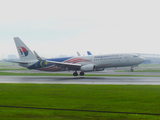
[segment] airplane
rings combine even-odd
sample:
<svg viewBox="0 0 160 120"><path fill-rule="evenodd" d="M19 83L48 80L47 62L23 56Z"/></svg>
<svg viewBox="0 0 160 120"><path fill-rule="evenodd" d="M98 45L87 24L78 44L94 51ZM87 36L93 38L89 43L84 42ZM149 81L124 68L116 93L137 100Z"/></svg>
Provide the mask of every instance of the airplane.
<svg viewBox="0 0 160 120"><path fill-rule="evenodd" d="M68 71L73 70L73 76L78 76L78 72L76 71L80 71L79 73L82 77L84 74L84 72L98 71L102 71L106 68L113 67L122 67L131 66L131 71L133 71L133 67L137 66L141 63L145 61L145 58L142 57L136 54L125 54L121 53L117 54L112 54L96 55L80 56L72 57L54 58L46 59L42 59L35 51L33 52L27 47L19 37L14 37L14 39L17 49L20 59L20 61L9 61L11 62L18 63L20 66L25 67L29 69L33 69L38 70L55 72L53 71Z"/></svg>
<svg viewBox="0 0 160 120"><path fill-rule="evenodd" d="M81 56L79 52L76 53L78 54L76 55Z"/></svg>
<svg viewBox="0 0 160 120"><path fill-rule="evenodd" d="M93 54L89 51L87 51L87 55L91 55ZM81 56L79 52L76 53L78 54L76 55Z"/></svg>
<svg viewBox="0 0 160 120"><path fill-rule="evenodd" d="M93 54L89 51L87 51L88 56L89 55L91 55Z"/></svg>
<svg viewBox="0 0 160 120"><path fill-rule="evenodd" d="M89 51L87 51L87 55L91 55L93 54ZM79 52L76 53L78 54L76 55L81 56Z"/></svg>

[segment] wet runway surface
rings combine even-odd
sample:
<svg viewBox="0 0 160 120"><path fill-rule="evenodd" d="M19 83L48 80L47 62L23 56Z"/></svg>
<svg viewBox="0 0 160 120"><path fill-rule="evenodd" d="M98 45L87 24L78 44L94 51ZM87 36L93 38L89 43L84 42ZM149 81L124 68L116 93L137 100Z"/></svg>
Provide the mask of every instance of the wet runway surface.
<svg viewBox="0 0 160 120"><path fill-rule="evenodd" d="M85 74L104 74L109 75L107 74L118 75L160 75L160 73L158 72L116 72L113 70L107 70L103 71L99 71L89 72L85 72ZM67 74L65 73L69 74L73 74L73 71L68 72L68 71L54 72L48 72L36 70L16 70L14 71L3 71L6 72L21 73L63 73Z"/></svg>
<svg viewBox="0 0 160 120"><path fill-rule="evenodd" d="M45 84L107 84L124 85L129 85L127 84L134 85L160 85L160 77L87 77L75 77L69 76L71 77L65 76L46 76L0 76L0 83L28 83Z"/></svg>

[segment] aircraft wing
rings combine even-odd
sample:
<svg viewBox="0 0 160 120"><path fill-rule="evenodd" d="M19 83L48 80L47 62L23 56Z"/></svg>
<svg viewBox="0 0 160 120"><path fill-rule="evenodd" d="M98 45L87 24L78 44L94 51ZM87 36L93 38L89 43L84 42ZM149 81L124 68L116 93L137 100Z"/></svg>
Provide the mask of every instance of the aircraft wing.
<svg viewBox="0 0 160 120"><path fill-rule="evenodd" d="M68 67L81 67L83 65L79 64L75 64L69 63L60 62L52 61L44 60L49 63L53 63L59 66Z"/></svg>
<svg viewBox="0 0 160 120"><path fill-rule="evenodd" d="M18 63L26 64L30 62L18 61L8 61L6 62Z"/></svg>
<svg viewBox="0 0 160 120"><path fill-rule="evenodd" d="M49 63L53 63L57 65L58 66L62 67L73 68L73 67L76 68L80 68L81 66L81 64L74 64L70 63L60 62L55 61L43 60L34 50L34 53L36 57L39 61L44 61Z"/></svg>

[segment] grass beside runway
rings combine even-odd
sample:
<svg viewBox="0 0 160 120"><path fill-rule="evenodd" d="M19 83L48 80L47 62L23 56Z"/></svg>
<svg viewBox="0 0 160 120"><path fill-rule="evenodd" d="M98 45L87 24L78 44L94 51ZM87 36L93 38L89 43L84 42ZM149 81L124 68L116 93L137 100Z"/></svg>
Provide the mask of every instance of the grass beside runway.
<svg viewBox="0 0 160 120"><path fill-rule="evenodd" d="M10 69L6 69L2 68L4 69L0 69L0 71L10 71L23 70L30 70L25 68L12 69L8 68Z"/></svg>
<svg viewBox="0 0 160 120"><path fill-rule="evenodd" d="M74 76L71 74L57 73L20 73L6 72L0 72L0 76Z"/></svg>
<svg viewBox="0 0 160 120"><path fill-rule="evenodd" d="M133 72L160 72L160 69L153 69L151 70L136 70Z"/></svg>
<svg viewBox="0 0 160 120"><path fill-rule="evenodd" d="M149 69L147 70L134 70L134 72L160 72L160 69ZM129 71L121 70L117 70L114 72L131 72L128 70Z"/></svg>
<svg viewBox="0 0 160 120"><path fill-rule="evenodd" d="M36 120L41 119L66 119L70 120L74 119L79 120L84 119L99 120L97 119L111 120L109 119L118 120L151 120L149 119L155 120L160 119L160 115L149 115L133 114L111 113L92 112L82 111L70 111L74 109L79 110L107 111L119 112L144 113L151 113L155 114L160 112L159 105L160 107L160 86L142 85L69 85L47 84L0 84L0 106L4 105L9 106L30 107L32 108L24 108L4 107L0 107L0 120L21 119L32 119ZM71 110L60 110L38 109L34 109L35 107L40 108L48 108L67 109Z"/></svg>
<svg viewBox="0 0 160 120"><path fill-rule="evenodd" d="M137 68L160 68L160 64L141 64L137 66L139 67Z"/></svg>

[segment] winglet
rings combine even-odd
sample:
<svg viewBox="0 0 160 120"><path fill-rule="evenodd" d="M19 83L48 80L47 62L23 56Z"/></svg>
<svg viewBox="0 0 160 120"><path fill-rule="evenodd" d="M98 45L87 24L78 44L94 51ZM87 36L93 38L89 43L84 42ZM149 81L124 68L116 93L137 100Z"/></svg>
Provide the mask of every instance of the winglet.
<svg viewBox="0 0 160 120"><path fill-rule="evenodd" d="M39 61L45 61L42 59L41 58L35 51L33 51L36 57Z"/></svg>
<svg viewBox="0 0 160 120"><path fill-rule="evenodd" d="M79 52L76 53L78 54L76 55L81 56Z"/></svg>

